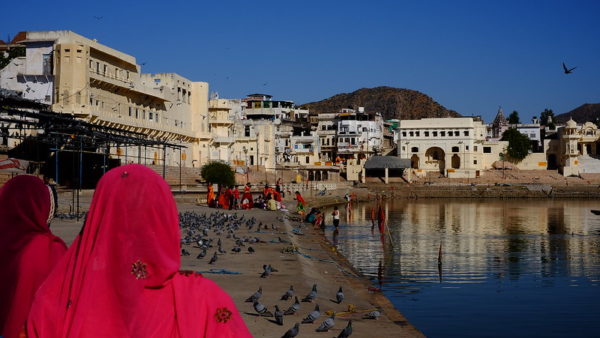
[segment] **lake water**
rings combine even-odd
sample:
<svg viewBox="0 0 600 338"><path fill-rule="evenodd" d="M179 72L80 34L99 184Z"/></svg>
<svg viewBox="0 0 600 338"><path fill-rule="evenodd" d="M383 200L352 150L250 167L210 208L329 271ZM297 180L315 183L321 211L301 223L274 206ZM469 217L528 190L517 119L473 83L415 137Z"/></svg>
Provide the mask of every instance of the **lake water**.
<svg viewBox="0 0 600 338"><path fill-rule="evenodd" d="M358 269L372 280L407 318L414 325L429 337L533 336L582 337L600 336L600 217L591 213L590 209L600 209L600 202L592 200L486 200L454 199L450 200L406 200L384 201L382 205L387 216L390 235L382 239L376 226L372 231L370 217L374 202L355 205L348 210L341 206L341 225L337 234L333 232L330 216L331 208L326 209L328 226L326 234ZM442 265L438 266L440 244Z"/></svg>

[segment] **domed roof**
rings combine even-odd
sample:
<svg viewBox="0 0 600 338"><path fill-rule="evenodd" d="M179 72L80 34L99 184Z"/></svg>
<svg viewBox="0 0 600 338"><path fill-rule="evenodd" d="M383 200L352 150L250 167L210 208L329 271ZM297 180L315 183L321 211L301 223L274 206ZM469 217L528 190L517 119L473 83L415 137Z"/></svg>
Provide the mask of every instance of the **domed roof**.
<svg viewBox="0 0 600 338"><path fill-rule="evenodd" d="M567 128L575 128L577 127L577 123L571 118L569 118L571 119L566 122Z"/></svg>

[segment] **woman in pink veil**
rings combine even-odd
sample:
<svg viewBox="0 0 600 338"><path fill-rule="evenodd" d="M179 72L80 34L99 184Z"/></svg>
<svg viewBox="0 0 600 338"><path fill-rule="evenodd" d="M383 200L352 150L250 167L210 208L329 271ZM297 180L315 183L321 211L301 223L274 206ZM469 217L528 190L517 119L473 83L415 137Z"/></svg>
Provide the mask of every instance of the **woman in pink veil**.
<svg viewBox="0 0 600 338"><path fill-rule="evenodd" d="M6 182L0 191L0 267L2 274L0 281L0 336L7 338L17 337L23 330L36 291L59 260L66 252L66 246L62 240L51 233L48 224L54 214L54 200L48 187L37 177L26 175L20 175Z"/></svg>
<svg viewBox="0 0 600 338"><path fill-rule="evenodd" d="M250 337L250 334L230 297L213 282L196 273L180 271L180 235L178 216L174 199L166 182L152 170L140 165L127 165L110 170L98 183L82 233L75 240L64 258L42 286L36 296L28 320L27 334L31 337Z"/></svg>

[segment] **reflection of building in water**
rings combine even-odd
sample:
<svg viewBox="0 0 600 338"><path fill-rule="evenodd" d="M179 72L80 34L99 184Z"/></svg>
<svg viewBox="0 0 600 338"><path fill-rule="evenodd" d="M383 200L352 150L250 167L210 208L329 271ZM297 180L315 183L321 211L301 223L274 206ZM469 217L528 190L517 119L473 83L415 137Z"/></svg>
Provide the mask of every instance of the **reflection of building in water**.
<svg viewBox="0 0 600 338"><path fill-rule="evenodd" d="M547 276L600 276L600 240L592 234L600 231L600 218L589 212L595 201L541 201L537 200L483 201L464 200L459 202L431 200L426 201L400 201L392 210L387 203L386 211L395 245L381 244L377 229L371 234L370 209L377 204L369 203L353 206L355 219L352 227L341 232L342 239L349 236L355 240L340 240L341 250L361 269L370 273L377 271L378 260L383 257L387 272L418 280L433 280L437 275L437 251L441 241L443 248L443 268L446 281L463 282L478 282L491 276L498 278L505 276L515 279L525 274Z"/></svg>

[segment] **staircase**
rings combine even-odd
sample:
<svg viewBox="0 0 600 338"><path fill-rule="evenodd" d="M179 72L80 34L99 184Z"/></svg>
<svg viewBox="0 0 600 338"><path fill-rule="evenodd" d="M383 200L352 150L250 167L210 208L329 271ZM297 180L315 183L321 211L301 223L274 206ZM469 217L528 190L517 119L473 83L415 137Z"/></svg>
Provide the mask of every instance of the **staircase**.
<svg viewBox="0 0 600 338"><path fill-rule="evenodd" d="M579 157L579 165L580 173L600 173L600 159L595 158L588 155L583 155Z"/></svg>
<svg viewBox="0 0 600 338"><path fill-rule="evenodd" d="M200 168L181 167L181 182L180 179L180 166L166 166L165 173L165 180L170 186L174 186L179 187L180 183L183 186L197 186L198 184L197 180L202 180L200 173ZM163 172L163 167L156 165L147 165L147 166L162 176Z"/></svg>

